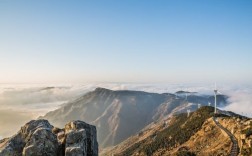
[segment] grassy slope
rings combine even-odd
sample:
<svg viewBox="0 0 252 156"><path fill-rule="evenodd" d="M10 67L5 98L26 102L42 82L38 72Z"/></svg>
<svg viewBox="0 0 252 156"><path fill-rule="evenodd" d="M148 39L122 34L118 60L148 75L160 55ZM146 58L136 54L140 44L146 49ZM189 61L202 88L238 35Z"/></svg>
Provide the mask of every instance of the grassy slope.
<svg viewBox="0 0 252 156"><path fill-rule="evenodd" d="M169 127L158 133L157 134L146 139L133 145L121 153L120 155L132 155L137 152L137 153L141 153L145 155L151 155L160 149L171 149L175 147L177 145L179 145L189 140L191 136L195 134L198 130L200 130L203 123L209 118L213 116L213 111L214 111L213 107L203 107L201 108L195 112L191 113L192 114L188 117L187 118L187 114L182 114L175 116L175 120L173 121Z"/></svg>

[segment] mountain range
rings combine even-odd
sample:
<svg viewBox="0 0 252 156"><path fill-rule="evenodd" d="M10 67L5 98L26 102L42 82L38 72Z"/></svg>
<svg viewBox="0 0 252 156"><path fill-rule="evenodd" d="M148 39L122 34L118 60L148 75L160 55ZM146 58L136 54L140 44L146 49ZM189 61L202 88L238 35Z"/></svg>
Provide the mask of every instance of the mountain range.
<svg viewBox="0 0 252 156"><path fill-rule="evenodd" d="M49 112L44 116L39 118L47 119L56 126L61 127L71 120L82 120L97 127L97 135L100 148L105 148L111 146L117 145L131 136L138 134L143 128L152 123L158 122L176 114L187 112L187 110L193 111L197 109L201 106L209 105L209 103L213 105L214 101L214 96L210 95L201 95L197 93L188 93L188 95L167 93L157 94L159 93L151 93L140 91L135 91L123 90L115 91L103 88L97 88L93 91L89 92L78 98L65 104L57 110ZM218 101L217 106L221 107L227 105L227 101L228 97L224 95L218 95L217 97Z"/></svg>

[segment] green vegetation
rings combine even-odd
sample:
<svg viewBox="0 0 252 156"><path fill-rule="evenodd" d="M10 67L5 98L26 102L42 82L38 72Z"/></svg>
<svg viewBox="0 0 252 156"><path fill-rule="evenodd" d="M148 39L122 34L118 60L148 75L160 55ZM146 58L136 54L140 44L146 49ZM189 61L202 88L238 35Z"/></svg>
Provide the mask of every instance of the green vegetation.
<svg viewBox="0 0 252 156"><path fill-rule="evenodd" d="M188 151L180 151L178 152L177 152L176 156L196 156L196 154L192 152Z"/></svg>
<svg viewBox="0 0 252 156"><path fill-rule="evenodd" d="M206 107L202 107L195 112L191 114L189 118L188 119L187 114L180 114L176 116L175 115L175 120L169 127L158 133L157 133L156 137L150 137L136 144L125 150L122 154L123 155L131 155L135 152L140 152L138 153L144 152L147 156L151 155L159 149L171 149L177 145L179 145L189 140L191 136L195 134L197 131L201 129L202 125L206 120L214 115L213 110L214 112L214 108L205 106ZM180 155L184 154L188 154L190 153L181 151Z"/></svg>
<svg viewBox="0 0 252 156"><path fill-rule="evenodd" d="M243 134L246 134L246 137L250 137L248 136L252 135L252 128L248 128L240 132Z"/></svg>
<svg viewBox="0 0 252 156"><path fill-rule="evenodd" d="M241 154L245 156L249 156L252 155L252 148L248 148L244 149L244 147L241 152Z"/></svg>

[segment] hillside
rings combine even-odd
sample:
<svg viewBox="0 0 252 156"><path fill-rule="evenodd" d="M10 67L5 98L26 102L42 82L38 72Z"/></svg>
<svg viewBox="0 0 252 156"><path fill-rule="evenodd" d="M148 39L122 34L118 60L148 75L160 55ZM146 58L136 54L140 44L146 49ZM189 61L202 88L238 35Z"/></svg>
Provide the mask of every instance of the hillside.
<svg viewBox="0 0 252 156"><path fill-rule="evenodd" d="M112 154L120 156L125 155L138 155L142 156L149 155L197 155L203 156L230 155L232 142L226 132L220 129L214 122L212 117L214 116L213 109L214 108L206 106L201 108L187 116L187 114L180 114L170 118L163 123L162 122L150 125L139 134L131 137L125 141L118 145L112 148L108 148L102 151L101 154L107 156ZM252 120L232 113L235 116L218 115L219 122L237 138L239 142L239 147L241 147L241 153L244 155L251 155L252 137L252 133L251 129Z"/></svg>
<svg viewBox="0 0 252 156"><path fill-rule="evenodd" d="M98 140L101 148L115 145L123 141L129 137L136 134L145 127L153 122L157 122L174 114L184 112L188 109L192 111L197 109L199 104L204 105L208 105L208 101L213 103L213 96L195 95L189 95L186 100L184 96L177 96L173 94L167 93L162 94L142 92L143 91L129 91L125 90L119 91L115 91L102 88L98 88L93 91L86 94L77 99L66 104L57 110L47 113L43 118L48 120L55 125L61 127L65 122L73 120L83 120L97 127L98 135ZM219 101L218 105L222 106L227 104L226 100L227 96L219 96Z"/></svg>
<svg viewBox="0 0 252 156"><path fill-rule="evenodd" d="M222 117L218 119L219 123L229 130L237 139L239 147L240 147L240 154L245 156L250 155L248 156L252 155L252 120L248 118L242 117L236 117L238 116L230 118L228 117Z"/></svg>
<svg viewBox="0 0 252 156"><path fill-rule="evenodd" d="M160 149L166 149L163 151L172 150L176 147L184 143L193 135L199 130L201 129L201 127L205 120L213 116L213 108L211 107L203 107L197 111L196 112L191 114L192 115L188 118L187 119L187 114L183 114L177 115L171 120L169 126L165 129L159 132L154 134L154 136L151 136L135 144L126 150L121 153L120 155L135 155L139 154L146 155L151 155L155 153L160 152Z"/></svg>

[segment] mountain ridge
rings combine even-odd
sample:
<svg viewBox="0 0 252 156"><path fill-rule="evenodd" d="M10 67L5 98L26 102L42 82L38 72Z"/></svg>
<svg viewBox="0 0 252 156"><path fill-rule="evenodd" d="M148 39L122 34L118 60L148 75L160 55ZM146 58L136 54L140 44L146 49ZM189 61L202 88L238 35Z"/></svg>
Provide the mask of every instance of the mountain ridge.
<svg viewBox="0 0 252 156"><path fill-rule="evenodd" d="M207 105L212 99L206 96L196 95L189 95L185 101L185 97L178 97L174 94L168 93L152 93L141 91L122 90L116 91L98 87L93 91L89 92L78 98L66 104L57 110L48 113L43 117L39 117L42 118L47 119L55 125L60 127L65 122L71 120L84 120L91 124L96 125L98 133L98 139L101 147L106 147L115 145L126 139L130 136L137 133L146 126L152 122L155 122L167 116L177 113L186 112L187 109L191 109L192 111L198 108L198 102L202 105ZM218 105L227 105L227 97L223 96Z"/></svg>
<svg viewBox="0 0 252 156"><path fill-rule="evenodd" d="M186 113L176 115L162 122L156 123L148 126L139 133L131 137L119 144L111 148L104 149L101 153L102 156L108 156L112 154L116 156L130 155L137 156L159 155L172 156L174 155L179 156L183 156L187 155L192 156L196 155L209 156L221 155L226 156L230 155L234 151L241 152L242 155L251 155L252 153L250 148L252 145L252 133L248 130L252 130L252 119L230 112L218 110L218 114L214 114L214 107L204 106L189 115ZM237 146L241 147L239 151L237 151ZM233 140L237 137L237 141ZM218 121L215 119L218 118Z"/></svg>

